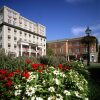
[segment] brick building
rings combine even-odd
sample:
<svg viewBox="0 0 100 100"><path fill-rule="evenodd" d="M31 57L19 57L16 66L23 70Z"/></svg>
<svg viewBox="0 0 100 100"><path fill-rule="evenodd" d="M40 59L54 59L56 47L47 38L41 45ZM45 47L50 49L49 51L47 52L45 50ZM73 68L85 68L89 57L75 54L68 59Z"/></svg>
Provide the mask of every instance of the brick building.
<svg viewBox="0 0 100 100"><path fill-rule="evenodd" d="M48 48L52 48L54 52L55 55L61 56L65 56L67 61L68 60L69 60L77 58L78 59L82 59L86 60L87 58L87 47L81 43L81 41L82 37L78 38L66 39L57 40L53 41L49 41L47 42L47 46ZM91 61L96 62L98 61L98 53L96 48L96 44L92 45L91 44L90 51L90 61L93 62Z"/></svg>

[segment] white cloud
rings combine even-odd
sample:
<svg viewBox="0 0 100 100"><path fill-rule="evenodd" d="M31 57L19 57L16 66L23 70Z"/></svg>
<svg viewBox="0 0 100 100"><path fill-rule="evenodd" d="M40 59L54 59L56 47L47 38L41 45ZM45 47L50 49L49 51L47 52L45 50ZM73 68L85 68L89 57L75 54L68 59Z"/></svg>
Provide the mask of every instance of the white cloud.
<svg viewBox="0 0 100 100"><path fill-rule="evenodd" d="M72 27L71 29L71 33L76 37L84 36L85 34L86 27ZM92 31L92 35L97 37L100 44L100 24L94 26L90 26L90 28Z"/></svg>
<svg viewBox="0 0 100 100"><path fill-rule="evenodd" d="M80 35L80 34L85 32L86 28L87 27L72 27L71 29L71 33L74 35ZM95 31L99 31L98 30L100 31L100 24L94 26L90 26L90 29L95 32L97 33L93 33L96 34L100 34Z"/></svg>
<svg viewBox="0 0 100 100"><path fill-rule="evenodd" d="M73 35L77 36L84 32L85 28L83 27L73 27L71 30L71 31L73 34Z"/></svg>

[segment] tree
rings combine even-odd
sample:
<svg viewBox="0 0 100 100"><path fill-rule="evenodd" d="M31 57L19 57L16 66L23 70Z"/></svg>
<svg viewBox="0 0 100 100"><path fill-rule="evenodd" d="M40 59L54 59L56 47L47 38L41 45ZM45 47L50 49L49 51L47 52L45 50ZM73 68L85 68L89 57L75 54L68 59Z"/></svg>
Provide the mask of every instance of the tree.
<svg viewBox="0 0 100 100"><path fill-rule="evenodd" d="M54 55L54 51L50 48L47 48L46 51L47 56L51 56Z"/></svg>
<svg viewBox="0 0 100 100"><path fill-rule="evenodd" d="M83 38L82 36L81 43L87 46L88 42L90 45L90 46L95 44L96 42L96 51L98 51L98 39L94 36L84 36Z"/></svg>

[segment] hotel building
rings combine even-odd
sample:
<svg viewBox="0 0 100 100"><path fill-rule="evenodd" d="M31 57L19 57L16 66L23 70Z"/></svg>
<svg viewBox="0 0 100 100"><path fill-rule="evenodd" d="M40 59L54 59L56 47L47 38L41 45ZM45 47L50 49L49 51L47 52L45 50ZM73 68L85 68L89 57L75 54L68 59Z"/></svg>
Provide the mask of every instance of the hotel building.
<svg viewBox="0 0 100 100"><path fill-rule="evenodd" d="M41 56L46 55L46 27L43 25L32 21L20 15L20 13L16 11L5 6L4 7L0 9L0 48L4 48L6 54L10 53L14 55L15 56L21 56L25 55L32 56Z"/></svg>
<svg viewBox="0 0 100 100"><path fill-rule="evenodd" d="M80 59L88 60L87 59L87 47L81 43L81 39L82 37L79 38L65 39L58 40L50 41L47 42L47 46L48 48L52 48L52 50L53 50L55 55L60 56L65 56L68 61L75 58ZM98 45L94 44L92 46L91 44L90 51L90 61L93 62L97 62L98 60L98 52L97 48L99 47L95 47Z"/></svg>

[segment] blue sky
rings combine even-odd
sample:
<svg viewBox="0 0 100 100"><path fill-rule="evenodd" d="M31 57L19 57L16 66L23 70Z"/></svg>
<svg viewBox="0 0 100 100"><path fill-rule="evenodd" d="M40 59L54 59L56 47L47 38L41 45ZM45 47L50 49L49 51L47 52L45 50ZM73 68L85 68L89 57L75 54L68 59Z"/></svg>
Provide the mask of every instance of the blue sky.
<svg viewBox="0 0 100 100"><path fill-rule="evenodd" d="M21 15L29 19L35 21L33 22L38 22L46 26L46 32L47 40L53 40L67 38L73 38L83 36L85 35L85 30L87 26L91 26L90 27L92 30L92 35L95 35L100 41L100 0L0 0L0 6L1 8L4 4L5 5L21 13Z"/></svg>

